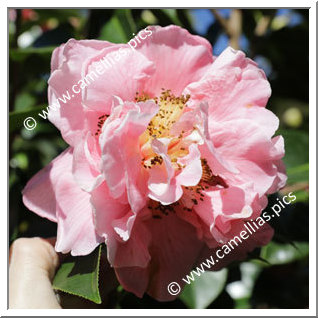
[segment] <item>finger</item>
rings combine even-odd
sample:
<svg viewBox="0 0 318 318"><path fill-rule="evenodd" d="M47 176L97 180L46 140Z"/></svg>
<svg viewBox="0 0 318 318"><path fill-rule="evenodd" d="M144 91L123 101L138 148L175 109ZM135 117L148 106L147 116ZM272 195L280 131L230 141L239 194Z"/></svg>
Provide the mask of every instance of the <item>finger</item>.
<svg viewBox="0 0 318 318"><path fill-rule="evenodd" d="M56 237L52 237L48 238L39 238L42 240L46 241L53 247L55 247L56 239ZM63 261L69 254L57 253L56 251L59 261L59 263L60 265ZM9 251L9 265L11 261L12 248L13 244L11 244ZM39 239L37 238L36 238L34 239Z"/></svg>
<svg viewBox="0 0 318 318"><path fill-rule="evenodd" d="M59 262L58 256L53 247L51 239L47 240L39 238L22 238L15 241L10 248L11 252L11 257L9 269L9 300L10 308L60 308L54 293L51 282Z"/></svg>
<svg viewBox="0 0 318 318"><path fill-rule="evenodd" d="M52 245L52 247L55 247L56 241L56 237L53 237L49 238L44 238L42 239L46 241ZM57 253L59 260L59 264L61 264L66 257L69 256L69 252L68 254L58 253Z"/></svg>

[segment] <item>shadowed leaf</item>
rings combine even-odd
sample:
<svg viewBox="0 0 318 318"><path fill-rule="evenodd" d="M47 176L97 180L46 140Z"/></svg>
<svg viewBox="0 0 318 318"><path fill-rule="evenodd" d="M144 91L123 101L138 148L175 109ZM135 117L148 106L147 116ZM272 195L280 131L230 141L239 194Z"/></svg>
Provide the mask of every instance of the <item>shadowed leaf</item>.
<svg viewBox="0 0 318 318"><path fill-rule="evenodd" d="M81 256L75 257L69 256L63 263L56 274L53 283L53 288L73 295L79 296L92 301L98 304L102 303L101 302L101 297L100 297L98 284L99 272L100 257L101 251L101 245L93 252L89 255L85 256Z"/></svg>

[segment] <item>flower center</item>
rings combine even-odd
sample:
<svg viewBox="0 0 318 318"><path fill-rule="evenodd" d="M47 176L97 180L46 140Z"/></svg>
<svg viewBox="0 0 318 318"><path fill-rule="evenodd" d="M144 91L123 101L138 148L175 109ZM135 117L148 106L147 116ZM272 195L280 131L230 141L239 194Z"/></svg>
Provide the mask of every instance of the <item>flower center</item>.
<svg viewBox="0 0 318 318"><path fill-rule="evenodd" d="M168 154L175 168L181 170L182 166L177 163L177 159L188 154L188 151L186 146L182 144L183 139L186 134L184 131L177 135L172 134L171 130L173 126L180 118L186 108L186 104L190 97L190 95L177 97L171 93L171 90L163 90L159 98L154 96L153 100L159 105L159 111L152 119L149 124L146 131L139 138L141 150L143 156L142 165L147 169L151 169L152 166L157 165L162 165L163 159L152 150L151 144L154 138L169 138L170 140L168 147ZM138 102L150 99L149 95L136 93L135 101Z"/></svg>
<svg viewBox="0 0 318 318"><path fill-rule="evenodd" d="M152 143L154 139L164 140L168 142L167 153L170 159L172 167L176 170L176 174L179 174L186 166L180 163L179 159L189 154L189 148L191 144L196 143L201 144L201 138L196 128L188 125L184 126L183 123L175 129L175 125L185 113L191 111L186 105L191 95L177 97L171 93L171 90L166 90L162 89L161 96L152 98L144 93L140 94L136 92L135 102L143 102L152 99L159 107L159 111L151 120L143 134L139 138L139 144L142 157L141 165L145 170L150 169L154 166L163 164L164 159L152 149ZM201 158L202 172L202 178L196 186L183 186L183 195L178 201L168 205L164 205L157 201L149 200L148 207L152 214L152 218L160 218L171 213L175 213L175 209L178 207L186 212L191 212L199 202L204 200L204 192L213 187L221 187L226 189L227 185L221 177L214 175L205 158ZM95 134L97 137L101 132L102 127L109 115L105 114L98 118L98 128Z"/></svg>
<svg viewBox="0 0 318 318"><path fill-rule="evenodd" d="M174 126L185 112L189 111L186 104L191 95L175 97L170 90L163 90L159 98L158 97L152 98L159 107L158 113L153 117L148 126L146 131L140 136L139 140L141 152L143 157L142 164L145 169L150 169L156 165L162 165L164 161L162 157L154 152L152 148L152 141L157 138L164 138L169 139L168 143L167 153L170 158L172 165L178 172L186 167L179 163L179 159L189 154L189 146L193 143L197 143L200 139L196 139L193 134L197 133L196 128L191 126L184 130L178 129L174 129ZM148 207L152 214L153 218L158 219L171 213L175 213L175 209L179 206L180 209L186 212L191 212L195 206L199 204L199 202L204 200L204 192L211 187L228 187L221 177L213 175L212 171L208 164L206 159L201 158L202 172L202 177L199 183L195 186L183 186L183 195L178 201L168 205L164 205L159 202L153 200L149 200ZM147 94L140 94L136 93L135 101L139 102L151 99Z"/></svg>
<svg viewBox="0 0 318 318"><path fill-rule="evenodd" d="M150 138L150 137L155 138L170 137L170 131L173 125L178 121L182 114L190 97L190 95L177 97L172 94L170 90L164 90L161 94L159 100L155 96L154 100L159 106L159 110L157 114L153 118L147 127L146 136L143 137ZM135 99L137 101L144 101L150 98L146 95L138 96L138 94Z"/></svg>

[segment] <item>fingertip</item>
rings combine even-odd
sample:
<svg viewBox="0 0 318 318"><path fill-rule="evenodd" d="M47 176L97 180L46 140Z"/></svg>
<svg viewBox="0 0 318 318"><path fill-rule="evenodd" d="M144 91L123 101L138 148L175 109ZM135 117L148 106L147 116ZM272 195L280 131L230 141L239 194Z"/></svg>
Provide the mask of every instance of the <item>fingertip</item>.
<svg viewBox="0 0 318 318"><path fill-rule="evenodd" d="M22 264L30 267L30 271L36 273L40 270L44 270L44 272L48 274L49 278L52 279L57 268L59 264L59 258L53 247L54 242L54 238L45 239L38 237L31 238L19 238L13 242L10 248L10 266L13 262L19 265L23 265Z"/></svg>

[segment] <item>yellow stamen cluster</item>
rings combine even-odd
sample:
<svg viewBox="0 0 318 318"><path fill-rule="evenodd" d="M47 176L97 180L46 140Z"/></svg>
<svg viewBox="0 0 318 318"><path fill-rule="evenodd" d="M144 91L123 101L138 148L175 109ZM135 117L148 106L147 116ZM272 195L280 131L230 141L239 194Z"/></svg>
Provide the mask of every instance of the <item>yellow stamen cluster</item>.
<svg viewBox="0 0 318 318"><path fill-rule="evenodd" d="M159 98L156 97L152 99L159 105L159 111L152 119L147 128L140 138L140 144L143 155L142 164L145 169L150 169L156 165L161 165L164 159L152 150L151 143L154 138L161 138L165 137L170 139L168 149L168 153L173 167L177 170L185 169L185 165L181 165L178 161L178 159L188 154L188 144L184 142L184 138L188 136L191 132L180 131L176 136L172 131L172 127L180 118L187 106L186 104L190 97L189 95L177 97L168 90L163 90ZM194 207L204 200L204 192L212 186L216 186L227 187L227 185L221 177L214 175L206 159L201 158L202 172L202 177L199 183L195 186L187 186L183 187L184 195L179 201L169 205L163 205L159 202L150 200L148 206L153 218L160 219L164 216L170 213L175 213L175 209L179 206L183 211L191 212ZM150 99L147 94L137 94L135 98L136 102L146 101Z"/></svg>
<svg viewBox="0 0 318 318"><path fill-rule="evenodd" d="M167 153L175 170L179 171L187 167L181 164L178 159L182 158L189 153L188 149L189 143L183 139L192 133L195 128L191 131L179 131L176 136L172 129L174 124L180 119L187 105L190 95L177 97L169 90L163 90L159 98L156 97L152 98L148 95L144 93L140 94L136 93L135 102L144 102L151 99L159 106L159 111L151 120L145 132L140 136L139 141L141 152L143 156L141 163L144 169L150 169L154 166L158 165L162 165L164 160L161 156L154 152L151 145L154 138L169 138L169 143ZM175 209L179 206L181 210L191 212L194 207L204 200L204 192L212 186L219 186L225 188L229 187L220 176L214 175L205 158L201 158L202 174L200 182L195 186L183 186L184 195L179 201L169 205L164 205L159 202L153 200L149 200L148 207L152 214L152 218L159 219L171 213L175 213ZM95 134L97 137L101 132L102 126L109 116L105 114L98 118L98 128Z"/></svg>
<svg viewBox="0 0 318 318"><path fill-rule="evenodd" d="M165 137L169 136L171 127L177 122L183 112L183 111L186 106L186 104L190 97L190 95L177 97L171 93L171 90L163 90L159 99L154 98L155 102L159 104L159 111L154 117L149 124L147 130L150 137L157 138Z"/></svg>
<svg viewBox="0 0 318 318"><path fill-rule="evenodd" d="M145 160L147 159L143 158L142 161L142 163L144 167L144 168L148 169L147 168L151 169L151 167L158 164L159 165L161 165L163 162L163 158L161 156L158 155L154 156L154 157L150 159L150 165L148 161L146 164Z"/></svg>
<svg viewBox="0 0 318 318"><path fill-rule="evenodd" d="M167 137L171 139L168 149L168 153L173 164L176 168L180 170L185 167L177 163L177 159L187 154L188 150L181 146L180 147L180 142L184 136L185 132L183 131L177 136L171 136L171 127L178 121L186 107L186 104L190 97L190 95L177 97L169 90L162 89L162 92L159 98L156 97L152 98L159 107L159 111L152 119L148 125L147 130L140 137L140 145L146 149L142 163L143 166L150 169L153 165L162 164L163 160L161 156L157 156L151 149L150 145L152 140L155 138L160 138ZM149 95L142 93L143 94L136 93L135 101L138 102L145 101L150 99Z"/></svg>
<svg viewBox="0 0 318 318"><path fill-rule="evenodd" d="M186 104L190 97L190 95L177 97L171 93L171 90L163 90L161 94L159 99L156 97L153 98L156 104L159 104L159 111L154 117L149 124L147 128L147 133L149 137L157 138L169 136L169 133L172 126L180 117L183 111L186 106ZM146 93L140 94L137 91L135 99L136 102L145 101L150 99L149 95L145 94Z"/></svg>

